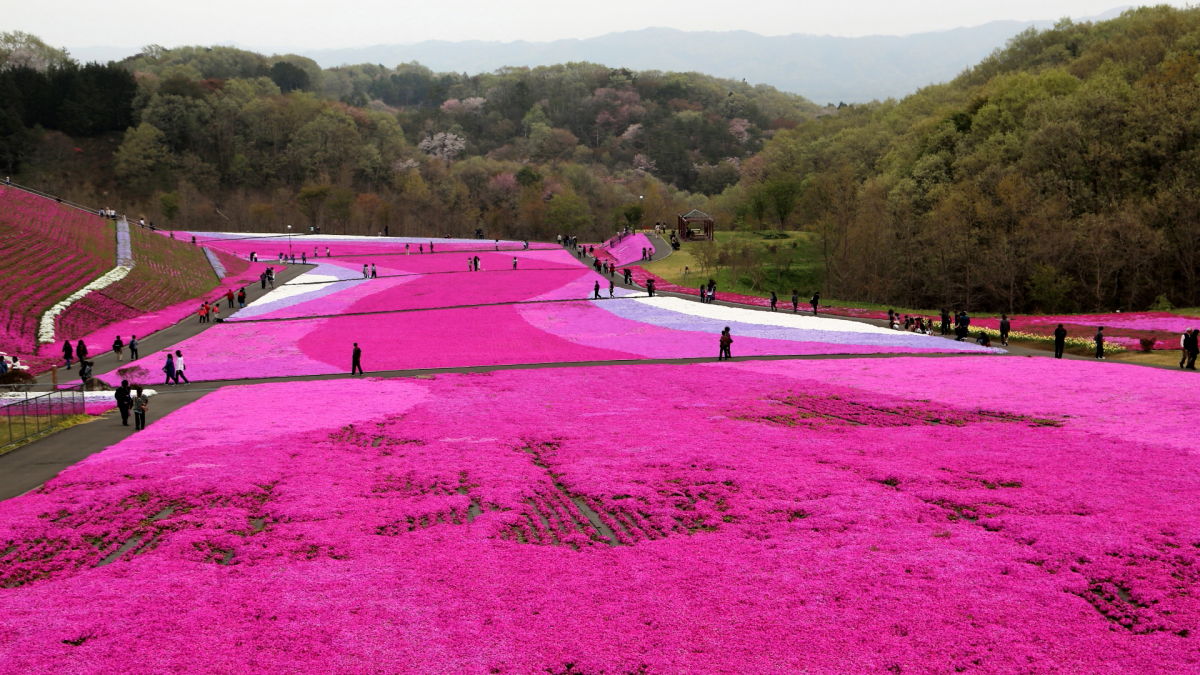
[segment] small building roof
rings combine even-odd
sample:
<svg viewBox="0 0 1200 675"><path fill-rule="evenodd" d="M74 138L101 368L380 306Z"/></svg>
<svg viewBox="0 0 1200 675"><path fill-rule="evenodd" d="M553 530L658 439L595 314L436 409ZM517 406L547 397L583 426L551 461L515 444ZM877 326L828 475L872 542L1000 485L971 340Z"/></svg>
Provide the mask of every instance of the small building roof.
<svg viewBox="0 0 1200 675"><path fill-rule="evenodd" d="M687 213L680 216L681 219L686 220L702 220L711 221L714 219L707 214L697 209L693 209Z"/></svg>

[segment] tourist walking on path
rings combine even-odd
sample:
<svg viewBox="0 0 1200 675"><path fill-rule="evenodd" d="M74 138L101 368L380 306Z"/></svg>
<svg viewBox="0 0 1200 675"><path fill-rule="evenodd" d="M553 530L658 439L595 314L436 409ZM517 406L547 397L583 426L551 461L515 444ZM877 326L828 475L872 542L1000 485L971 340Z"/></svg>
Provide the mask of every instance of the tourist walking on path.
<svg viewBox="0 0 1200 675"><path fill-rule="evenodd" d="M124 344L119 335L114 338L112 346L113 351L117 358L118 362L121 362L123 359Z"/></svg>
<svg viewBox="0 0 1200 675"><path fill-rule="evenodd" d="M177 385L181 379L186 383L191 384L185 373L185 362L181 350L176 350L175 355L175 380Z"/></svg>
<svg viewBox="0 0 1200 675"><path fill-rule="evenodd" d="M940 314L940 334L947 337L950 333L950 315L948 309L942 307Z"/></svg>
<svg viewBox="0 0 1200 675"><path fill-rule="evenodd" d="M608 292L609 292L609 297L610 299L615 297L615 284L610 280Z"/></svg>
<svg viewBox="0 0 1200 675"><path fill-rule="evenodd" d="M818 313L818 309L820 302L820 292L816 291L812 297L810 303L812 307L813 314L815 317Z"/></svg>
<svg viewBox="0 0 1200 675"><path fill-rule="evenodd" d="M245 308L246 304L246 299L247 295L244 287L238 291L237 297L239 308Z"/></svg>
<svg viewBox="0 0 1200 675"><path fill-rule="evenodd" d="M1188 346L1192 331L1190 330L1185 330L1180 337L1180 344L1181 354L1179 364L1180 369L1185 368L1188 355ZM68 368L69 370L70 364L69 357L67 357Z"/></svg>
<svg viewBox="0 0 1200 675"><path fill-rule="evenodd" d="M1184 349L1186 356L1186 369L1197 370L1196 365L1197 357L1200 352L1200 329L1193 329L1185 340L1184 345Z"/></svg>
<svg viewBox="0 0 1200 675"><path fill-rule="evenodd" d="M594 284L594 299L601 299L600 290L600 285L597 280Z"/></svg>
<svg viewBox="0 0 1200 675"><path fill-rule="evenodd" d="M1097 332L1093 339L1095 346L1095 359L1104 359L1104 343L1103 326L1097 328Z"/></svg>
<svg viewBox="0 0 1200 675"><path fill-rule="evenodd" d="M710 278L708 284L708 303L714 303L716 300L716 296L715 294L717 286L715 280Z"/></svg>
<svg viewBox="0 0 1200 675"><path fill-rule="evenodd" d="M512 264L512 268L515 272L516 269L517 271L518 261L517 257L513 257Z"/></svg>
<svg viewBox="0 0 1200 675"><path fill-rule="evenodd" d="M999 325L1000 341L1003 346L1008 346L1008 338L1010 331L1010 321L1006 314L1002 313Z"/></svg>
<svg viewBox="0 0 1200 675"><path fill-rule="evenodd" d="M117 388L114 395L119 411L123 426L128 426L129 415L133 404L130 387L127 380L122 380L120 387Z"/></svg>
<svg viewBox="0 0 1200 675"><path fill-rule="evenodd" d="M731 353L731 345L733 341L731 336L730 327L726 326L720 335L719 344L719 348L720 348L718 360L728 360L732 358Z"/></svg>
<svg viewBox="0 0 1200 675"><path fill-rule="evenodd" d="M88 350L82 339L77 341L75 349L77 360L82 364L86 359L88 355Z"/></svg>
<svg viewBox="0 0 1200 675"><path fill-rule="evenodd" d="M164 385L171 385L176 383L176 371L173 356L170 352L168 352L164 366L162 369L166 376Z"/></svg>
<svg viewBox="0 0 1200 675"><path fill-rule="evenodd" d="M655 296L656 288L655 280L652 278L646 280L646 285L649 298Z"/></svg>
<svg viewBox="0 0 1200 675"><path fill-rule="evenodd" d="M226 293L226 297L229 309L234 309L234 302L235 298L234 293L232 289L227 289Z"/></svg>
<svg viewBox="0 0 1200 675"><path fill-rule="evenodd" d="M136 387L136 394L133 398L133 405L135 421L135 430L144 430L146 423L146 417L148 409L149 398L145 395L142 386Z"/></svg>
<svg viewBox="0 0 1200 675"><path fill-rule="evenodd" d="M798 312L798 304L799 298L797 289L793 289L791 296L791 303L793 306L793 310L794 314Z"/></svg>
<svg viewBox="0 0 1200 675"><path fill-rule="evenodd" d="M68 371L71 371L72 359L74 355L74 350L69 340L65 340L62 347L62 352L65 362L65 366ZM1182 366L1182 359L1181 361L1181 368Z"/></svg>
<svg viewBox="0 0 1200 675"><path fill-rule="evenodd" d="M1054 332L1054 358L1061 359L1065 348L1065 340L1067 336L1067 332L1063 325L1060 322Z"/></svg>
<svg viewBox="0 0 1200 675"><path fill-rule="evenodd" d="M365 262L362 268L363 279L369 278L369 271L368 266Z"/></svg>
<svg viewBox="0 0 1200 675"><path fill-rule="evenodd" d="M770 307L772 312L777 311L777 304L778 300L776 292L773 289L770 294Z"/></svg>
<svg viewBox="0 0 1200 675"><path fill-rule="evenodd" d="M707 303L706 287L704 283L701 283L699 290L699 295L701 303Z"/></svg>
<svg viewBox="0 0 1200 675"><path fill-rule="evenodd" d="M198 323L206 323L208 310L207 303L202 303L198 311Z"/></svg>
<svg viewBox="0 0 1200 675"><path fill-rule="evenodd" d="M139 357L138 350L139 344L136 335L132 335L130 341L128 345L130 351L131 357L131 361L136 361Z"/></svg>
<svg viewBox="0 0 1200 675"><path fill-rule="evenodd" d="M375 263L371 263L371 278L377 278L377 270L376 265Z"/></svg>
<svg viewBox="0 0 1200 675"><path fill-rule="evenodd" d="M357 342L353 343L352 358L352 374L364 374L361 364L361 359L362 351Z"/></svg>

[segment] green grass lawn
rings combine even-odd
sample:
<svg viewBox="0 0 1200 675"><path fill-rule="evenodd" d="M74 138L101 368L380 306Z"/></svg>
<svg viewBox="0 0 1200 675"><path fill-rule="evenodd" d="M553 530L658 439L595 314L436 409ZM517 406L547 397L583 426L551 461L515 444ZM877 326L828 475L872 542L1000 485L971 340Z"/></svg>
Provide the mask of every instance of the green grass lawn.
<svg viewBox="0 0 1200 675"><path fill-rule="evenodd" d="M703 271L698 252L704 242L685 242L680 249L667 258L644 266L649 271L671 282L684 286L697 286L711 277L716 280L719 291L766 297L774 290L784 299L789 297L792 289L796 289L805 301L820 287L823 271L816 235L810 232L798 231L767 231L759 232L717 231L716 236L716 247L726 253L725 262L714 269ZM730 258L734 249L744 249L750 257L766 261L759 279L746 269L735 269Z"/></svg>

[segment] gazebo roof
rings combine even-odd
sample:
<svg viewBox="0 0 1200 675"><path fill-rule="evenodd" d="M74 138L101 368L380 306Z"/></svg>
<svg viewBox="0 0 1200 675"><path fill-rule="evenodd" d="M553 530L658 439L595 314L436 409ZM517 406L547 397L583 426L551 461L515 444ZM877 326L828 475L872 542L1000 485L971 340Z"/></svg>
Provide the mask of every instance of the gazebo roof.
<svg viewBox="0 0 1200 675"><path fill-rule="evenodd" d="M707 214L697 209L693 209L687 213L680 216L681 219L691 221L695 220L700 221L711 221L714 219Z"/></svg>

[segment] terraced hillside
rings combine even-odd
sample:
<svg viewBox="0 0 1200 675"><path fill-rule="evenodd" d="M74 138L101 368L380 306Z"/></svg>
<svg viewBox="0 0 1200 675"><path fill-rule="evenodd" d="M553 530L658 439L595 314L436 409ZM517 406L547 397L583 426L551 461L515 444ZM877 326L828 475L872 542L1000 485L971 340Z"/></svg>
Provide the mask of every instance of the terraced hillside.
<svg viewBox="0 0 1200 675"><path fill-rule="evenodd" d="M94 215L9 187L0 186L0 280L0 294L5 300L0 306L0 351L23 355L32 354L36 345L38 322L41 315L53 305L113 267L115 263L115 232L113 224Z"/></svg>

